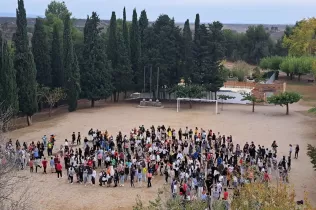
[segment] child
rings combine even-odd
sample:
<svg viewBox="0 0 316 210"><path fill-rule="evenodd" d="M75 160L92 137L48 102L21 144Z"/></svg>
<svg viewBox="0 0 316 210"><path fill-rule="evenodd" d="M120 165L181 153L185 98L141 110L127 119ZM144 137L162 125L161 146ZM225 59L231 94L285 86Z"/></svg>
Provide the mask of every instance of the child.
<svg viewBox="0 0 316 210"><path fill-rule="evenodd" d="M51 173L54 173L55 165L55 163L53 157L51 157L50 164L51 169Z"/></svg>
<svg viewBox="0 0 316 210"><path fill-rule="evenodd" d="M33 173L33 159L30 159L29 164L30 168L30 172Z"/></svg>

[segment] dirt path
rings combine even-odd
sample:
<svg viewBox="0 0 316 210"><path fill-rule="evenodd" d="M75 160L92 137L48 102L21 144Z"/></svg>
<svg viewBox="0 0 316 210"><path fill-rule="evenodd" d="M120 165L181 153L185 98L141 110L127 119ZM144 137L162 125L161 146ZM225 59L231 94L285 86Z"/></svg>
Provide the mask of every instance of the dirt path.
<svg viewBox="0 0 316 210"><path fill-rule="evenodd" d="M141 125L148 127L152 125L163 125L183 129L187 126L208 129L227 135L232 135L235 143L243 144L247 141L266 146L271 146L272 141L276 140L279 145L279 153L287 156L289 144L299 144L301 149L298 160L292 159L292 170L290 174L290 182L294 185L298 200L303 198L304 190L308 191L312 203L316 205L316 190L314 186L316 175L306 154L306 145L310 143L316 145L315 138L315 131L316 121L312 118L296 113L307 109L299 105L290 106L290 116L284 116L285 108L272 106L256 106L256 113L251 113L251 107L240 105L224 105L224 111L217 115L214 114L215 107L213 105L205 106L194 105L192 110L184 108L178 114L175 109L136 108L131 104L113 105L103 108L87 109L65 114L48 121L36 123L31 127L19 129L8 134L10 138L28 142L41 140L42 135L56 134L57 146L61 144L65 138L70 139L72 132L81 132L84 138L90 128L108 130L110 134L116 135L119 130L127 134L133 127ZM145 200L153 199L157 193L158 187L163 187L163 182L160 177L154 179L152 188L131 188L127 185L117 188L96 187L79 185L70 185L66 183L66 179L57 179L55 174L44 175L40 174L31 174L31 178L34 183L31 190L34 194L34 205L36 210L58 210L62 209L75 210L88 209L92 206L94 210L109 209L130 209L135 203L136 194L141 196Z"/></svg>

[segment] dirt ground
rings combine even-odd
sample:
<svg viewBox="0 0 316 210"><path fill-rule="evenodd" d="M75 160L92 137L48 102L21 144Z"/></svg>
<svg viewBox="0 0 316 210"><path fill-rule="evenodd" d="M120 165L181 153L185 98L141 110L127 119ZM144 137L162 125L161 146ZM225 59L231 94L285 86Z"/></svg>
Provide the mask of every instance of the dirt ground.
<svg viewBox="0 0 316 210"><path fill-rule="evenodd" d="M308 192L313 205L316 205L316 190L314 186L316 175L306 154L306 147L308 143L316 145L315 138L315 129L316 123L315 119L299 114L307 108L296 103L290 107L290 116L285 116L285 108L278 106L257 106L255 114L251 112L251 107L243 105L225 105L223 111L216 115L214 105L202 105L194 104L192 109L188 109L188 105L184 105L178 114L175 107L162 109L156 108L136 108L136 104L110 104L105 106L91 109L82 109L72 113L66 113L45 121L35 122L33 126L19 129L7 134L10 138L28 142L41 140L42 135L55 134L59 146L66 138L71 139L72 132L81 132L84 138L90 128L108 130L110 134L115 135L120 131L127 134L134 126L145 125L145 127L163 125L170 126L176 129L183 128L187 126L208 129L227 135L232 135L235 143L243 144L252 141L266 147L270 146L273 140L276 140L279 146L278 153L287 155L290 144L300 144L299 160L292 159L292 170L290 174L290 181L296 191L297 199L303 199L304 191ZM132 209L138 194L145 201L155 198L158 188L163 187L163 180L159 177L154 178L152 188L141 187L131 188L125 183L125 187L109 188L96 186L68 185L66 178L57 179L56 174L34 174L29 175L32 182L31 190L33 194L32 198L35 210L58 210L62 209L77 210L92 209L96 210L107 209Z"/></svg>

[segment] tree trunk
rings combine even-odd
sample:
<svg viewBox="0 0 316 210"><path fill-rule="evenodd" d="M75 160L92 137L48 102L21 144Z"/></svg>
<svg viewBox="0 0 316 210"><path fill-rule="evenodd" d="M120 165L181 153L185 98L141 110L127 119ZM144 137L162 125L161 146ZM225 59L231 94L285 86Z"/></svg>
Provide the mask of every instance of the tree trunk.
<svg viewBox="0 0 316 210"><path fill-rule="evenodd" d="M113 101L116 102L116 91L113 91L113 95L112 93L113 97Z"/></svg>
<svg viewBox="0 0 316 210"><path fill-rule="evenodd" d="M286 104L286 115L289 115L289 104Z"/></svg>
<svg viewBox="0 0 316 210"><path fill-rule="evenodd" d="M192 101L191 100L189 101L190 109L192 109Z"/></svg>
<svg viewBox="0 0 316 210"><path fill-rule="evenodd" d="M49 106L49 117L51 117L51 114L53 105L51 103Z"/></svg>
<svg viewBox="0 0 316 210"><path fill-rule="evenodd" d="M253 102L252 106L253 104L252 108L252 112L256 111L255 110L255 102L253 100Z"/></svg>
<svg viewBox="0 0 316 210"><path fill-rule="evenodd" d="M119 98L120 92L117 92L117 101L116 102L120 101L119 100Z"/></svg>
<svg viewBox="0 0 316 210"><path fill-rule="evenodd" d="M95 100L93 99L91 99L91 107L94 107L95 105Z"/></svg>
<svg viewBox="0 0 316 210"><path fill-rule="evenodd" d="M299 82L301 78L301 74L298 74L298 80Z"/></svg>
<svg viewBox="0 0 316 210"><path fill-rule="evenodd" d="M290 80L293 80L293 73L290 73Z"/></svg>
<svg viewBox="0 0 316 210"><path fill-rule="evenodd" d="M287 75L288 78L290 75L290 73L286 73Z"/></svg>
<svg viewBox="0 0 316 210"><path fill-rule="evenodd" d="M124 99L128 98L127 97L127 91L125 89L124 94Z"/></svg>
<svg viewBox="0 0 316 210"><path fill-rule="evenodd" d="M32 124L32 116L29 116L28 114L27 118L27 122L28 126L31 126Z"/></svg>
<svg viewBox="0 0 316 210"><path fill-rule="evenodd" d="M217 90L215 93L215 100L217 100Z"/></svg>

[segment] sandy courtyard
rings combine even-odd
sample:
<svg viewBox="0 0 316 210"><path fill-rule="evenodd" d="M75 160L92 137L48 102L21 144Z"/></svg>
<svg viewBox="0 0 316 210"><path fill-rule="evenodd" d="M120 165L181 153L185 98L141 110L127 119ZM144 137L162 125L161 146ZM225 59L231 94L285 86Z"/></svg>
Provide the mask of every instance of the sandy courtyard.
<svg viewBox="0 0 316 210"><path fill-rule="evenodd" d="M170 126L176 129L187 126L208 129L227 135L232 135L234 143L243 145L246 141L270 147L272 141L276 140L279 146L278 154L288 154L289 144L300 144L299 160L292 159L292 170L290 174L290 182L294 185L298 199L303 199L304 189L308 192L313 204L316 205L316 190L314 186L316 174L313 170L309 159L306 154L306 147L308 143L315 144L315 119L303 115L297 112L307 109L299 105L291 105L289 116L285 116L285 108L277 106L258 106L255 113L251 113L251 107L239 105L225 105L223 112L215 116L215 107L211 105L198 106L194 105L192 109L183 108L178 114L174 108L159 109L155 108L138 108L133 104L115 104L101 108L85 109L59 116L44 122L36 123L32 126L14 131L8 134L14 141L18 139L22 142L39 141L43 135L55 134L58 146L66 139L71 139L72 132L81 132L84 138L90 128L108 130L110 134L116 135L119 130L126 135L132 128L142 124L146 127L161 125ZM142 188L130 188L126 182L125 187L110 188L95 186L69 185L65 178L57 180L56 174L34 174L29 175L32 181L33 202L35 210L59 210L64 209L71 210L92 209L96 210L107 209L131 209L135 202L136 195L140 195L143 200L153 199L156 195L158 187L164 186L161 178L154 177L152 189Z"/></svg>

